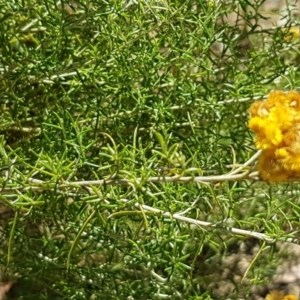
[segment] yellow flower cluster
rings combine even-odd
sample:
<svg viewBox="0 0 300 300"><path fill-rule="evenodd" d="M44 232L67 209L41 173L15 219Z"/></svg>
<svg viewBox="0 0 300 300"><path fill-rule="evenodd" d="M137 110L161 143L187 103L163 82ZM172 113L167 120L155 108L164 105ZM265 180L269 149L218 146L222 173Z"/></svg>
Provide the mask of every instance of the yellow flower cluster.
<svg viewBox="0 0 300 300"><path fill-rule="evenodd" d="M283 28L282 31L284 35L283 41L288 42L299 41L300 33L300 28L297 26L292 26L289 28Z"/></svg>
<svg viewBox="0 0 300 300"><path fill-rule="evenodd" d="M283 292L275 290L273 291L272 291L266 296L265 300L297 300L296 296L290 294L285 296Z"/></svg>
<svg viewBox="0 0 300 300"><path fill-rule="evenodd" d="M249 128L256 134L255 143L257 148L262 150L262 154L259 158L257 166L259 172L262 179L271 182L281 182L300 177L300 94L295 91L291 91L286 93L282 91L272 91L265 101L258 101L252 104L250 108L250 113Z"/></svg>

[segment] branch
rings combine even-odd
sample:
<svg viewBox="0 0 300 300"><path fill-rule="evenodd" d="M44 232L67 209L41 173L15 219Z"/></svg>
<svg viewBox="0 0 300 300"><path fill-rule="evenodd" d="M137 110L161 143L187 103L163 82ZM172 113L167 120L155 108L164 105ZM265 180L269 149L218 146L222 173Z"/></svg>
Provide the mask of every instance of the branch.
<svg viewBox="0 0 300 300"><path fill-rule="evenodd" d="M112 185L116 186L120 185L125 186L130 186L144 182L165 182L188 183L202 183L207 184L213 182L232 181L257 178L259 174L257 171L251 171L249 166L254 163L261 153L261 151L259 151L242 165L236 169L224 175L212 176L174 176L166 176L150 177L146 180L143 178L137 178L133 180L125 179L96 180L90 181L77 181L60 183L48 182L32 178L26 180L31 184L25 187L3 188L0 191L1 194L10 194L17 195L22 192L29 191L37 191L50 190L54 189L58 192L65 189L83 187L88 188L92 194L94 190L90 188L91 186ZM263 233L256 232L237 228L233 228L219 224L215 224L210 222L202 221L183 216L183 214L190 210L193 206L193 203L190 208L184 212L172 213L165 211L146 205L138 203L134 203L135 208L145 211L161 215L168 218L173 219L201 227L210 228L214 228L228 232L235 235L246 236L265 241L269 243L273 243L279 239L275 237L273 238ZM293 238L289 238L283 241L293 243L298 243L298 240ZM121 199L122 202L128 204L133 202L126 199ZM240 173L244 168L248 168L248 170Z"/></svg>
<svg viewBox="0 0 300 300"><path fill-rule="evenodd" d="M257 179L258 175L257 171L253 171L248 167L258 158L262 151L259 151L242 165L236 169L224 175L208 176L183 176L179 175L171 176L164 176L164 175L145 178L125 179L127 178L119 179L108 179L85 181L65 181L62 183L42 181L34 178L28 178L27 181L30 185L25 187L24 186L16 187L4 187L0 190L0 194L15 194L29 190L34 191L40 191L52 189L60 190L64 189L73 188L95 186L128 186L139 185L143 182L154 183L163 182L186 183L207 183L229 181L234 181L248 179ZM245 168L249 169L241 173Z"/></svg>
<svg viewBox="0 0 300 300"><path fill-rule="evenodd" d="M168 218L173 219L201 227L210 228L214 228L228 232L235 235L239 235L246 236L265 241L266 242L273 243L279 240L275 237L273 238L266 234L253 231L245 230L237 228L227 227L229 226L223 226L219 224L215 224L210 222L202 221L183 216L178 213L171 214L171 213L139 203L135 203L134 206L138 209L142 209L146 211L161 215ZM299 243L298 239L290 238L284 240L284 242L293 243L298 244ZM120 200L125 203L129 203L129 200L125 199Z"/></svg>

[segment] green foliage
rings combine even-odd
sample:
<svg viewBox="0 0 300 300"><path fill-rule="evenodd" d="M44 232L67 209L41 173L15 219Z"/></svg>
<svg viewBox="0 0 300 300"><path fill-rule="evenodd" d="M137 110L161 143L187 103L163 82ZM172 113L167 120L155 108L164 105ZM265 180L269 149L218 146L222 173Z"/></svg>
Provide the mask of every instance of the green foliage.
<svg viewBox="0 0 300 300"><path fill-rule="evenodd" d="M5 213L0 211L0 264L5 267L4 280L16 279L16 286L11 299L211 299L227 299L227 294L217 295L217 285L223 278L222 261L240 248L255 244L258 248L244 277L229 293L232 299L249 294L250 286L271 277L277 257L266 258L275 251L273 246L230 231L227 227L260 232L279 242L297 238L300 210L296 184L272 186L249 179L238 181L214 182L193 181L193 177L226 174L236 165L242 164L255 153L252 137L247 127L247 109L254 99L262 99L272 88L293 89L298 86L299 41L285 42L281 27L265 29L259 25L264 16L260 15L260 7L266 1L227 1L226 5L220 1L87 1L73 2L37 0L33 1L13 1L1 2L0 11L1 178L0 206ZM205 227L178 220L175 214L213 224ZM244 24L230 23L226 17L239 7L237 17ZM167 181L165 177L190 177L187 182ZM284 27L290 28L292 12Z"/></svg>

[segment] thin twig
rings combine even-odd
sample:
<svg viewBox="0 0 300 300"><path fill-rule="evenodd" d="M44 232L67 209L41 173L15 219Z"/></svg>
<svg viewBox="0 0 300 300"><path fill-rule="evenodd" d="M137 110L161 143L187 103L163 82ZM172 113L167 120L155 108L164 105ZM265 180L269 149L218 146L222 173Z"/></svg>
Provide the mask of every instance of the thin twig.
<svg viewBox="0 0 300 300"><path fill-rule="evenodd" d="M127 179L125 178L121 179L95 180L87 181L89 180L81 181L65 181L62 183L57 183L44 181L33 178L28 178L27 182L31 185L24 187L4 187L0 190L0 194L15 194L27 191L27 190L36 191L40 191L47 190L55 188L57 190L72 188L109 185L112 186L130 186L139 185L143 182L154 183L174 182L175 183L206 183L230 181L234 181L248 179L256 179L258 174L256 171L247 170L241 173L238 173L251 164L258 158L262 151L259 151L254 155L240 167L233 171L223 175L209 176L183 176L179 175L173 176L156 176L150 177L145 180L144 178L137 178L133 180Z"/></svg>
<svg viewBox="0 0 300 300"><path fill-rule="evenodd" d="M144 211L148 211L157 214L173 219L201 227L210 228L215 228L226 231L232 234L251 237L268 242L268 243L272 243L276 242L279 238L272 238L266 234L253 231L236 228L225 226L219 225L221 224L216 224L209 222L197 220L187 217L181 215L176 213L172 214L168 212L139 203L135 203L134 206L138 209L142 208ZM293 238L289 238L284 240L285 242L294 243L298 244L298 240ZM126 199L121 199L122 202L127 203L130 201Z"/></svg>
<svg viewBox="0 0 300 300"><path fill-rule="evenodd" d="M242 171L242 169L250 165L255 162L260 155L261 155L262 151L263 150L258 150L256 154L251 157L251 158L238 168L234 170L231 172L228 173L232 175L239 173L238 172Z"/></svg>

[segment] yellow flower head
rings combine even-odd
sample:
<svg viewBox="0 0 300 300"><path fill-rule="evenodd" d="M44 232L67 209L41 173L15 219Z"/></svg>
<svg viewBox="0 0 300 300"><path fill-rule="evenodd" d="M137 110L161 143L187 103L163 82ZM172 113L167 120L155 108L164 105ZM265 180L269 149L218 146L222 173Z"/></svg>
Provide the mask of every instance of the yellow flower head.
<svg viewBox="0 0 300 300"><path fill-rule="evenodd" d="M265 300L297 300L297 297L293 295L290 294L285 296L283 292L282 291L274 290L275 291L271 291L266 297Z"/></svg>
<svg viewBox="0 0 300 300"><path fill-rule="evenodd" d="M283 38L285 42L288 42L295 41L299 40L300 32L300 31L298 26L292 26L289 28L283 28L282 31L284 34L284 38Z"/></svg>
<svg viewBox="0 0 300 300"><path fill-rule="evenodd" d="M288 180L290 178L300 177L300 94L294 90L286 93L282 91L272 91L265 101L258 101L252 104L249 110L250 113L249 128L256 134L255 141L256 148L264 150L259 160L257 167L263 180L280 182Z"/></svg>
<svg viewBox="0 0 300 300"><path fill-rule="evenodd" d="M283 300L297 300L297 297L293 295L288 295L284 297Z"/></svg>
<svg viewBox="0 0 300 300"><path fill-rule="evenodd" d="M266 297L265 300L283 300L284 298L284 293L281 291L273 290L275 291L271 291Z"/></svg>

